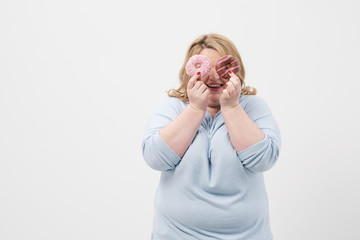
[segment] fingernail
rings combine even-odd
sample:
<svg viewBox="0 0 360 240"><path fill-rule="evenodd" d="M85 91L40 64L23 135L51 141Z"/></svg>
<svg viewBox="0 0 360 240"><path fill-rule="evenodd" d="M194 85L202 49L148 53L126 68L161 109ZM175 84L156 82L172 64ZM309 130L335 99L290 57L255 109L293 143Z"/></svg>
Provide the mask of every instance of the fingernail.
<svg viewBox="0 0 360 240"><path fill-rule="evenodd" d="M197 75L200 75L202 73L198 72L197 71Z"/></svg>
<svg viewBox="0 0 360 240"><path fill-rule="evenodd" d="M231 70L227 70L229 71L227 72L231 74L233 72Z"/></svg>

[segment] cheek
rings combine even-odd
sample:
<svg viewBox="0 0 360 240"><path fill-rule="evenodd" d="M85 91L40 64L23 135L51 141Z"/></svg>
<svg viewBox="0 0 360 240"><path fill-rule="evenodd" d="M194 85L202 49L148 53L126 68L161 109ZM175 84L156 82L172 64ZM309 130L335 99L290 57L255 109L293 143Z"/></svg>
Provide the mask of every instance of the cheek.
<svg viewBox="0 0 360 240"><path fill-rule="evenodd" d="M210 76L206 76L200 79L204 84L207 82L207 81L209 77Z"/></svg>

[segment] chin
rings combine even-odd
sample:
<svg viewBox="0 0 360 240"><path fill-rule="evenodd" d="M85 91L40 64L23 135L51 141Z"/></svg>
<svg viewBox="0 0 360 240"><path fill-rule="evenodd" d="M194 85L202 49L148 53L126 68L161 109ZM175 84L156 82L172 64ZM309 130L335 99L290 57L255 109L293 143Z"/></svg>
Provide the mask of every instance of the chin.
<svg viewBox="0 0 360 240"><path fill-rule="evenodd" d="M213 98L215 97L209 97L208 102L208 106L211 107L218 107L220 106L219 97Z"/></svg>

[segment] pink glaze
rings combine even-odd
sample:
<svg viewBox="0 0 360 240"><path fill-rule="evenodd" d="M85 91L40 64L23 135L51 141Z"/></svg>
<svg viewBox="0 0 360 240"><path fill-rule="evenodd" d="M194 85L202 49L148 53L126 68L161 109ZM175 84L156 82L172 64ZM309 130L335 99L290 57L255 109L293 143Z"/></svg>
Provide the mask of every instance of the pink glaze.
<svg viewBox="0 0 360 240"><path fill-rule="evenodd" d="M199 72L200 72L200 78L204 77L205 76L210 73L211 67L211 62L209 58L203 55L195 55L191 57L187 63L185 69L188 75L192 77L193 76Z"/></svg>
<svg viewBox="0 0 360 240"><path fill-rule="evenodd" d="M235 75L238 71L240 66L239 65L239 61L234 57L230 55L227 55L220 58L215 67L218 74L221 78L229 79L230 78L230 74L229 76L228 72L230 69Z"/></svg>

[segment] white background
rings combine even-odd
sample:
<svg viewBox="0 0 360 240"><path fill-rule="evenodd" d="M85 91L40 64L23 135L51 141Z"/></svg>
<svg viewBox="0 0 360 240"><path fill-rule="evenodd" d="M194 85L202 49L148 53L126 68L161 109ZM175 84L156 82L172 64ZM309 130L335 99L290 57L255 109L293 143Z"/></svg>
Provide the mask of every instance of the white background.
<svg viewBox="0 0 360 240"><path fill-rule="evenodd" d="M360 22L358 1L311 0L245 1L162 1L74 0L52 1L1 0L0 5L0 240L91 239L150 239L152 225L154 197L160 174L147 166L141 155L141 142L146 122L160 100L166 97L165 90L178 86L178 74L189 44L200 35L213 32L223 34L235 43L244 61L247 85L257 88L259 96L267 102L280 126L283 142L280 157L276 165L265 174L270 206L271 226L276 240L355 240L359 239L360 167L359 125L360 121L359 95L360 81Z"/></svg>

